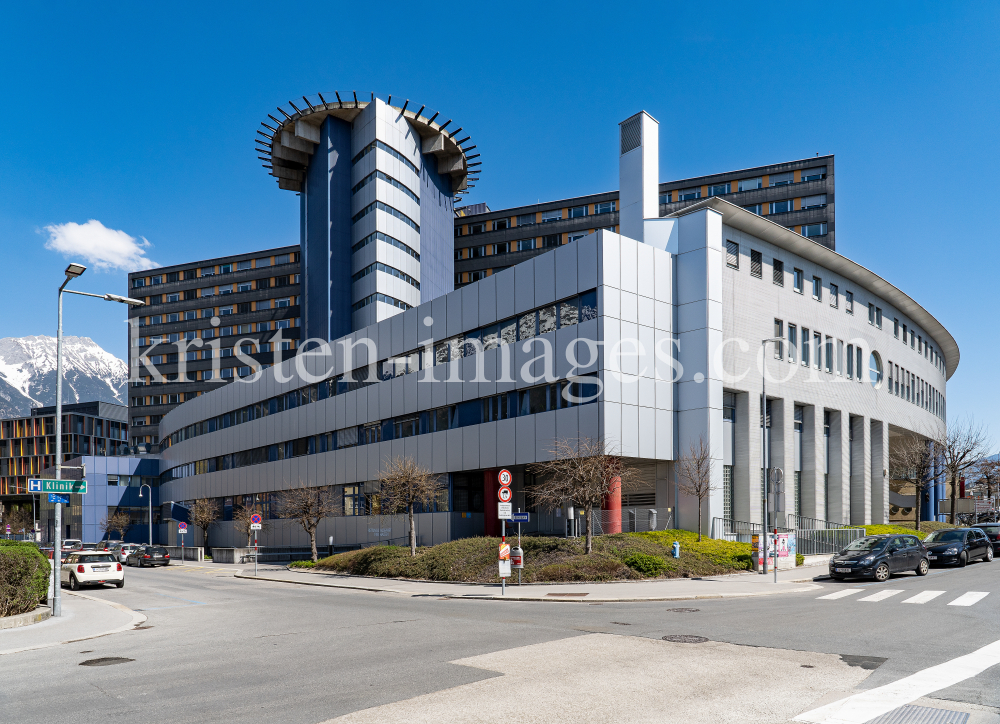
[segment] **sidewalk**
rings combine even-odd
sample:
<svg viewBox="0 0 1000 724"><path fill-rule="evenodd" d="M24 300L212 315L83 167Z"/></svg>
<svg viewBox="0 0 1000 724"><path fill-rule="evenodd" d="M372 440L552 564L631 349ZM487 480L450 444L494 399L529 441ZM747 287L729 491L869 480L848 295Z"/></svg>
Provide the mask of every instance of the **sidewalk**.
<svg viewBox="0 0 1000 724"><path fill-rule="evenodd" d="M611 602L668 601L749 597L803 592L820 589L819 585L812 582L813 576L825 574L825 567L813 566L779 572L777 584L772 574L766 576L750 573L691 579L667 579L600 583L530 584L518 586L515 577L503 595L499 584L475 584L371 578L312 571L307 569L297 570L280 569L260 570L258 577L245 568L236 574L236 578L423 597L449 598L459 600L494 600L598 603Z"/></svg>
<svg viewBox="0 0 1000 724"><path fill-rule="evenodd" d="M41 649L129 630L145 621L146 616L113 602L109 602L82 594L62 591L62 616L58 618L53 617L41 623L14 629L0 630L0 656L25 651Z"/></svg>

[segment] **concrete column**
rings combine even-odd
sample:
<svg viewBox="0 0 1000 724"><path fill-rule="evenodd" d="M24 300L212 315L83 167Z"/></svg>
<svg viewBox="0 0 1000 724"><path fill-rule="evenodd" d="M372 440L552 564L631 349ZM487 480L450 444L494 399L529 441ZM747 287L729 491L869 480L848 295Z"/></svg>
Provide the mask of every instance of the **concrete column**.
<svg viewBox="0 0 1000 724"><path fill-rule="evenodd" d="M605 533L609 534L622 532L621 525L621 510L622 506L621 483L620 477L615 477L609 493L605 495L602 507L610 513L606 522Z"/></svg>
<svg viewBox="0 0 1000 724"><path fill-rule="evenodd" d="M850 483L850 523L857 525L868 524L871 520L871 432L868 422L868 418L861 416L851 416L850 423L853 434L853 442L851 447L852 471Z"/></svg>
<svg viewBox="0 0 1000 724"><path fill-rule="evenodd" d="M734 520L758 523L762 520L760 502L760 470L763 465L761 458L761 438L759 394L749 393L736 394L734 463L733 476L733 502Z"/></svg>
<svg viewBox="0 0 1000 724"><path fill-rule="evenodd" d="M794 513L794 491L795 479L794 466L795 454L794 445L795 441L794 428L794 404L792 400L783 398L772 398L771 402L771 465L782 469L784 476L785 493L784 498L784 512L778 514L777 525L785 527L789 513Z"/></svg>
<svg viewBox="0 0 1000 724"><path fill-rule="evenodd" d="M889 452L888 422L872 420L870 424L871 456L871 515L870 519L873 524L883 524L888 522L889 496L888 458Z"/></svg>
<svg viewBox="0 0 1000 724"><path fill-rule="evenodd" d="M823 431L823 407L805 405L803 415L802 474L800 505L803 517L823 519L825 514L825 474L826 442Z"/></svg>
<svg viewBox="0 0 1000 724"><path fill-rule="evenodd" d="M833 522L850 523L850 462L849 415L845 412L833 409L830 413L829 466L829 482L827 494L829 499L829 520Z"/></svg>

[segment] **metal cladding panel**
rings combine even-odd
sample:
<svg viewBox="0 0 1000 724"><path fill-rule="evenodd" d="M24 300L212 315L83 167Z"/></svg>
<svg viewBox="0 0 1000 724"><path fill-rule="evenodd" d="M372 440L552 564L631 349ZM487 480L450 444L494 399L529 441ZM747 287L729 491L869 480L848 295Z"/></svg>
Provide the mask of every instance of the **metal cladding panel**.
<svg viewBox="0 0 1000 724"><path fill-rule="evenodd" d="M467 331L475 328L479 326L479 290L475 285L471 285L459 290L461 297L462 331Z"/></svg>
<svg viewBox="0 0 1000 724"><path fill-rule="evenodd" d="M497 434L498 422L492 422L479 425L479 460L478 467L487 468L493 467L497 465Z"/></svg>
<svg viewBox="0 0 1000 724"><path fill-rule="evenodd" d="M535 419L538 415L515 418L516 437L516 463L519 464L531 463L536 461L536 430Z"/></svg>
<svg viewBox="0 0 1000 724"><path fill-rule="evenodd" d="M540 255L534 258L534 306L541 306L555 301L555 284L556 278L555 267L556 253L558 249Z"/></svg>
<svg viewBox="0 0 1000 724"><path fill-rule="evenodd" d="M440 175L437 169L437 158L428 154L422 156L420 198L421 230L420 234L421 302L427 301L452 291L454 287L454 213L451 177Z"/></svg>
<svg viewBox="0 0 1000 724"><path fill-rule="evenodd" d="M497 290L496 301L496 312L498 320L503 320L515 314L515 267L510 267L490 277L495 280Z"/></svg>
<svg viewBox="0 0 1000 724"><path fill-rule="evenodd" d="M479 316L478 325L487 325L491 324L497 320L497 289L496 285L497 275L492 275L472 286L477 289L479 294L478 307Z"/></svg>
<svg viewBox="0 0 1000 724"><path fill-rule="evenodd" d="M579 290L578 285L578 256L579 240L559 247L553 253L555 281L554 288L555 299L561 299L575 295Z"/></svg>
<svg viewBox="0 0 1000 724"><path fill-rule="evenodd" d="M496 447L496 465L511 465L515 463L517 458L516 451L516 419L510 419L497 422Z"/></svg>
<svg viewBox="0 0 1000 724"><path fill-rule="evenodd" d="M535 305L535 288L534 275L536 258L518 264L513 267L514 281L514 312L519 313L532 309Z"/></svg>
<svg viewBox="0 0 1000 724"><path fill-rule="evenodd" d="M547 411L549 412L539 413L533 416L535 420L535 459L539 461L551 460L553 458L552 451L554 447L556 435L556 411Z"/></svg>

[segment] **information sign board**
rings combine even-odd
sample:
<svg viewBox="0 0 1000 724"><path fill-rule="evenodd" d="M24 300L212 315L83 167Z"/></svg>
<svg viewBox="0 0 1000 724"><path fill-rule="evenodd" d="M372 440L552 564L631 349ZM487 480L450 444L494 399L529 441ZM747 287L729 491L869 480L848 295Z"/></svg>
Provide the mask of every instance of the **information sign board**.
<svg viewBox="0 0 1000 724"><path fill-rule="evenodd" d="M507 503L500 502L498 505L498 519L502 519L507 520L511 519L512 515L512 503Z"/></svg>
<svg viewBox="0 0 1000 724"><path fill-rule="evenodd" d="M28 493L63 493L86 494L87 490L87 480L60 480L38 479L28 479Z"/></svg>

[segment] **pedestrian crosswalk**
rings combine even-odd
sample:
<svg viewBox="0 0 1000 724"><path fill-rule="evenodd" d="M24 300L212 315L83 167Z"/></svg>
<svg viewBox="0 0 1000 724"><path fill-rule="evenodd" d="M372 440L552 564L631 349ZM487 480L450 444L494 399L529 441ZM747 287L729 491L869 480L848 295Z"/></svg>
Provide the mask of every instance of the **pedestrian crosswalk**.
<svg viewBox="0 0 1000 724"><path fill-rule="evenodd" d="M968 607L980 602L988 596L990 592L969 591L948 602L947 605L952 606ZM880 602L908 592L902 589L882 589L867 596L851 599L860 602ZM906 604L925 604L947 593L947 591L933 590L925 590L899 602ZM845 599L867 590L862 588L845 588L818 597L817 600L836 600Z"/></svg>

